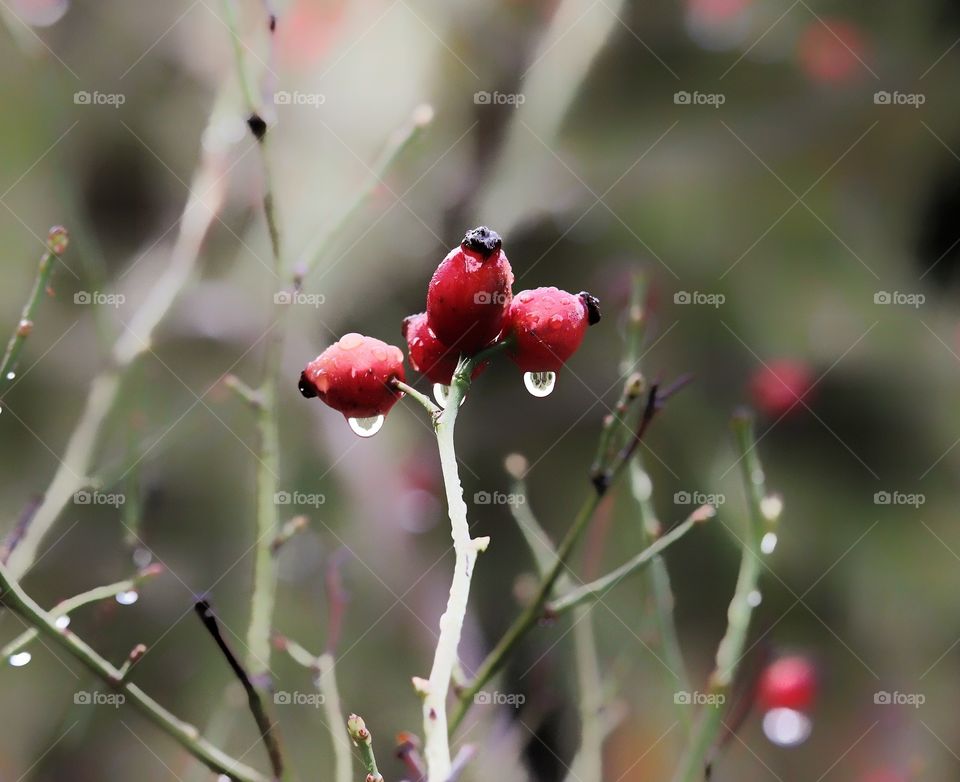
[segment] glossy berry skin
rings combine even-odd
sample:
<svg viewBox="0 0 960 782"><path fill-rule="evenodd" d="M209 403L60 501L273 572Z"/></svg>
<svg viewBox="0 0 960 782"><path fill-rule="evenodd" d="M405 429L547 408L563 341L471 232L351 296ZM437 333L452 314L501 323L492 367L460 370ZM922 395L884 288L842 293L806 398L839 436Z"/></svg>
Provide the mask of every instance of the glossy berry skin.
<svg viewBox="0 0 960 782"><path fill-rule="evenodd" d="M450 385L458 363L459 354L457 350L449 348L438 339L428 324L426 312L409 316L403 320L402 332L407 344L410 363L414 369L427 377L431 382ZM472 378L476 378L487 366L486 362L473 369Z"/></svg>
<svg viewBox="0 0 960 782"><path fill-rule="evenodd" d="M751 378L749 390L755 406L766 415L772 417L779 417L791 410L795 412L803 407L797 399L803 399L814 383L812 371L804 362L791 359L779 359L759 368Z"/></svg>
<svg viewBox="0 0 960 782"><path fill-rule="evenodd" d="M482 226L467 232L460 246L450 251L435 271L428 287L427 304L428 323L438 339L453 350L468 356L474 354L494 341L502 331L512 298L513 273L498 234Z"/></svg>
<svg viewBox="0 0 960 782"><path fill-rule="evenodd" d="M597 299L585 292L575 295L550 286L521 292L513 299L509 315L509 327L513 344L510 350L511 357L522 370L528 372L558 371L579 347L589 326L599 321L601 316Z"/></svg>
<svg viewBox="0 0 960 782"><path fill-rule="evenodd" d="M402 350L377 339L349 332L307 365L300 378L299 389L306 398L319 397L323 402L348 418L368 418L386 414L403 394L389 386L393 379L405 381Z"/></svg>
<svg viewBox="0 0 960 782"><path fill-rule="evenodd" d="M758 701L762 710L766 711L776 708L784 708L805 712L812 707L816 696L817 678L815 667L807 658L797 655L783 657L768 665L761 675L758 685Z"/></svg>

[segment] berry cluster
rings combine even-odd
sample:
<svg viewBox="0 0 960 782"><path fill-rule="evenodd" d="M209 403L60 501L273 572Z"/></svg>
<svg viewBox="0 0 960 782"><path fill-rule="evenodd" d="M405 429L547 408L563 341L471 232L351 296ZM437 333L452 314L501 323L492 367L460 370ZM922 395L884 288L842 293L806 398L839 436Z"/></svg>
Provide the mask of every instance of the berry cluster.
<svg viewBox="0 0 960 782"><path fill-rule="evenodd" d="M502 344L517 367L538 381L526 383L530 390L552 388L552 379L579 347L589 326L600 321L599 300L585 292L576 295L551 287L523 291L513 296L513 273L499 234L483 226L467 231L460 245L451 250L436 269L428 287L426 311L405 318L402 329L412 367L440 387L451 385L460 357L472 358L491 347ZM396 384L405 382L402 350L373 338L354 333L345 335L308 364L300 376L299 389L306 398L316 397L348 418L359 434L374 434L383 418L402 395ZM483 360L472 369L474 379L488 366Z"/></svg>

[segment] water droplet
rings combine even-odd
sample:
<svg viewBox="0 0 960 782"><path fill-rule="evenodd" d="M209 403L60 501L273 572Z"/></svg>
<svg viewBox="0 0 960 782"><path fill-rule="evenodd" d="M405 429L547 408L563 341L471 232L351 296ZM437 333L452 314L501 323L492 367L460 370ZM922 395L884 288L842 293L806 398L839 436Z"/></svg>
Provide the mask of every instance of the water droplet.
<svg viewBox="0 0 960 782"><path fill-rule="evenodd" d="M350 350L358 347L363 343L364 339L362 335L358 333L352 332L342 336L337 345L343 350Z"/></svg>
<svg viewBox="0 0 960 782"><path fill-rule="evenodd" d="M778 540L776 533L772 532L767 532L763 537L760 544L760 547L763 554L770 554L775 550Z"/></svg>
<svg viewBox="0 0 960 782"><path fill-rule="evenodd" d="M762 595L758 590L754 590L749 592L747 596L747 601L748 605L755 608L760 605L762 601Z"/></svg>
<svg viewBox="0 0 960 782"><path fill-rule="evenodd" d="M352 431L360 437L368 438L377 434L383 426L385 419L385 415L380 415L375 417L359 418L349 418L348 423Z"/></svg>
<svg viewBox="0 0 960 782"><path fill-rule="evenodd" d="M12 655L8 659L9 664L14 667L22 667L27 665L31 661L32 657L31 652L23 651Z"/></svg>
<svg viewBox="0 0 960 782"><path fill-rule="evenodd" d="M445 409L449 398L450 390L450 386L439 383L435 383L433 386L433 394L436 401L440 407Z"/></svg>
<svg viewBox="0 0 960 782"><path fill-rule="evenodd" d="M122 605L131 605L137 602L139 598L139 593L135 590L121 591L115 597L116 602Z"/></svg>
<svg viewBox="0 0 960 782"><path fill-rule="evenodd" d="M808 716L801 712L786 708L774 708L764 714L762 722L764 733L771 742L779 746L788 747L796 746L806 741L812 731L812 722Z"/></svg>
<svg viewBox="0 0 960 782"><path fill-rule="evenodd" d="M556 381L556 373L552 372L528 372L524 374L524 383L526 388L531 395L542 398L551 394L554 389Z"/></svg>
<svg viewBox="0 0 960 782"><path fill-rule="evenodd" d="M55 626L61 630L65 630L70 624L71 620L69 616L65 614L57 617L54 621Z"/></svg>
<svg viewBox="0 0 960 782"><path fill-rule="evenodd" d="M15 379L16 375L15 371L11 371L7 373L6 377L9 381Z"/></svg>
<svg viewBox="0 0 960 782"><path fill-rule="evenodd" d="M139 547L134 550L132 557L134 563L139 569L143 569L150 565L153 559L152 552L146 548L142 547Z"/></svg>

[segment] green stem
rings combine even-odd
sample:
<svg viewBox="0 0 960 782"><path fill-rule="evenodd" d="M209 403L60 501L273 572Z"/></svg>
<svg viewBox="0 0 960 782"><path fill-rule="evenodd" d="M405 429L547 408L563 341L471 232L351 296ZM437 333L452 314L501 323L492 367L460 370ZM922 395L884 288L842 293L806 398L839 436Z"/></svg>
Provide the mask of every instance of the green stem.
<svg viewBox="0 0 960 782"><path fill-rule="evenodd" d="M728 609L728 625L717 651L715 668L709 680L709 693L717 696L720 704L727 700L746 644L753 607L749 596L756 590L762 566L760 543L764 530L764 517L761 504L766 492L764 474L757 455L751 419L744 414L734 417L733 425L748 502L749 514L749 528L742 547L741 561L735 592ZM674 777L675 782L696 782L704 777L709 754L716 741L722 722L722 707L709 705L703 709L691 743Z"/></svg>
<svg viewBox="0 0 960 782"><path fill-rule="evenodd" d="M454 430L460 404L468 389L474 361L465 360L460 363L454 376L446 407L436 423L436 431L455 555L455 568L446 609L440 620L440 632L423 704L424 733L425 739L424 751L428 776L432 780L447 780L453 771L448 735L447 702L451 678L458 663L458 650L467 607L472 576L478 554L487 547L490 539L471 537L459 474L454 441Z"/></svg>
<svg viewBox="0 0 960 782"><path fill-rule="evenodd" d="M19 358L27 338L32 330L34 317L40 301L47 288L57 258L64 252L67 246L67 231L59 226L50 229L47 240L47 249L41 257L33 287L21 313L20 320L9 341L0 366L0 390L4 390L13 378L7 377L16 369Z"/></svg>
<svg viewBox="0 0 960 782"><path fill-rule="evenodd" d="M194 726L182 721L125 678L120 670L107 661L71 631L56 628L55 617L45 611L25 593L6 566L0 564L0 598L5 606L12 610L53 644L65 651L108 685L127 696L133 706L149 720L215 773L225 774L238 782L270 782L265 775L241 763L207 741Z"/></svg>
<svg viewBox="0 0 960 782"><path fill-rule="evenodd" d="M568 592L561 597L547 604L546 610L549 615L559 615L572 608L586 602L595 601L600 599L627 577L636 573L649 564L668 547L686 534L697 524L714 515L715 511L711 506L702 506L683 522L659 538L647 548L617 568L603 576Z"/></svg>
<svg viewBox="0 0 960 782"><path fill-rule="evenodd" d="M347 727L348 733L360 752L367 775L367 782L383 782L383 778L378 769L377 763L372 744L372 735L366 727L363 719L354 714L347 719Z"/></svg>
<svg viewBox="0 0 960 782"><path fill-rule="evenodd" d="M429 414L435 418L439 418L442 413L442 409L438 406L428 397L402 381L394 380L393 385L396 389L408 395L422 406Z"/></svg>

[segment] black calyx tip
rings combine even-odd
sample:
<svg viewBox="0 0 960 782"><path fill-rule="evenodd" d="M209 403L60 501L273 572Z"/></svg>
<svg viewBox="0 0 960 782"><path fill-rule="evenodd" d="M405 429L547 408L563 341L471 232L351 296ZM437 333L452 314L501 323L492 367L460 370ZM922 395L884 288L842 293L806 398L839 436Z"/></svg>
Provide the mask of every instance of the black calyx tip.
<svg viewBox="0 0 960 782"><path fill-rule="evenodd" d="M499 234L485 226L479 226L467 231L461 243L462 248L468 249L481 255L485 260L502 248L502 240Z"/></svg>
<svg viewBox="0 0 960 782"><path fill-rule="evenodd" d="M275 32L277 24L277 19L276 15L271 13L268 20L268 28L271 33Z"/></svg>
<svg viewBox="0 0 960 782"><path fill-rule="evenodd" d="M580 298L582 299L586 307L588 315L588 321L589 325L594 325L600 321L602 316L599 303L599 299L589 293L584 291L579 293Z"/></svg>
<svg viewBox="0 0 960 782"><path fill-rule="evenodd" d="M267 122L255 112L248 117L247 122L249 128L257 141L262 141L267 131Z"/></svg>
<svg viewBox="0 0 960 782"><path fill-rule="evenodd" d="M299 392L306 398L314 398L318 396L315 386L309 379L305 371L301 373L298 385Z"/></svg>

